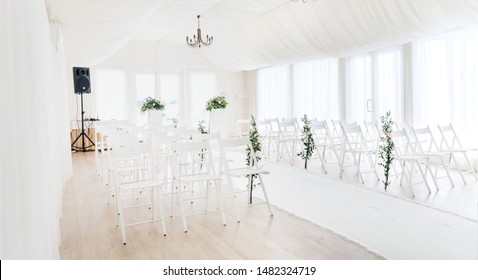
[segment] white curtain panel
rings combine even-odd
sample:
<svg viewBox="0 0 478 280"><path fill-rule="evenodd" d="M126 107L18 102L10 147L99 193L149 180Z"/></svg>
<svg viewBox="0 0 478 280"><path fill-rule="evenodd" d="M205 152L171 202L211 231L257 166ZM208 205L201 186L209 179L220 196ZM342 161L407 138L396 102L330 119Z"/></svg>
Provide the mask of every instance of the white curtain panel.
<svg viewBox="0 0 478 280"><path fill-rule="evenodd" d="M325 0L306 3L296 3L289 0L203 0L199 1L183 0L47 0L51 20L61 24L65 33L66 55L70 64L88 66L102 60L121 48L131 39L158 44L166 43L185 46L185 36L192 36L195 32L197 24L196 15L201 14L201 28L204 33L215 36L213 46L201 49L201 54L220 69L229 70L248 70L300 61L355 55L394 45L402 44L422 37L445 32L453 29L478 25L478 1L474 0Z"/></svg>
<svg viewBox="0 0 478 280"><path fill-rule="evenodd" d="M293 91L292 102L294 106L293 111L293 116L302 117L306 113L309 119L316 118L320 120L331 119L339 119L338 72L338 60L334 58L294 64L292 68L293 75L292 76Z"/></svg>
<svg viewBox="0 0 478 280"><path fill-rule="evenodd" d="M266 118L279 118L290 117L292 105L291 106L290 72L290 68L288 64L283 66L271 67L258 70L257 75L257 86L256 90L257 110L257 117L260 121Z"/></svg>
<svg viewBox="0 0 478 280"><path fill-rule="evenodd" d="M472 147L478 147L478 110L478 29L454 32L415 42L413 46L413 76L413 97L414 127L429 125L434 129L439 125L445 125L452 123L462 139L463 144Z"/></svg>
<svg viewBox="0 0 478 280"><path fill-rule="evenodd" d="M204 49L204 53L211 62L222 68L250 70L256 68L283 63L290 63L299 60L310 60L331 57L341 57L359 54L394 45L402 44L418 38L440 33L465 26L476 26L478 22L478 1L474 0L360 0L355 1L345 0L322 0L315 3L299 3L289 2L261 15L242 22L234 26L217 31L214 35L215 39L214 48ZM231 16L235 11L230 9ZM206 20L208 12L203 16ZM211 9L211 13L216 9Z"/></svg>
<svg viewBox="0 0 478 280"><path fill-rule="evenodd" d="M163 2L163 0L84 0L80 1L74 0L47 0L48 13L51 21L61 23L64 33L64 40L66 51L67 63L70 65L87 66L91 66L107 58L123 47L127 42L131 40L144 23L151 19L159 7Z"/></svg>
<svg viewBox="0 0 478 280"><path fill-rule="evenodd" d="M52 26L54 44L51 40L48 18L43 0L0 0L0 112L2 136L0 146L1 153L0 164L0 259L59 259L60 236L59 231L59 220L61 205L61 192L66 179L71 175L71 161L69 149L69 136L64 58L62 57L61 30Z"/></svg>
<svg viewBox="0 0 478 280"><path fill-rule="evenodd" d="M372 121L372 85L371 81L372 77L371 61L371 56L357 56L355 57L350 57L346 59L345 92L346 90L346 122L352 122L363 123L363 121Z"/></svg>

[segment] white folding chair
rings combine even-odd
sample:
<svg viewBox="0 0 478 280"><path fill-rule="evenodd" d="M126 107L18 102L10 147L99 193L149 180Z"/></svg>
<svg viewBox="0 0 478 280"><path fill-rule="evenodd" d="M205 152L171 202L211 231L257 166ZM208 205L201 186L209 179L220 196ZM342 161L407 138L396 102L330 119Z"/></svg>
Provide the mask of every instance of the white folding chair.
<svg viewBox="0 0 478 280"><path fill-rule="evenodd" d="M276 152L276 157L279 152L279 141L280 137L279 120L278 118L273 118L269 119L266 119L267 126L265 138L266 136L268 140L267 149L267 158L270 158L271 147L275 148L274 149L274 152Z"/></svg>
<svg viewBox="0 0 478 280"><path fill-rule="evenodd" d="M333 163L333 161L328 160L327 157L331 156L335 157L335 163L340 164L340 157L336 148L342 144L340 143L335 144L331 138L330 132L327 125L326 121L319 121L314 118L311 122L311 128L314 136L314 140L317 148L317 153L320 160L322 164L323 173L328 174L325 166L329 163Z"/></svg>
<svg viewBox="0 0 478 280"><path fill-rule="evenodd" d="M442 137L440 143L440 150L451 152L453 157L454 162L463 179L466 184L463 174L470 173L474 175L475 180L478 180L478 177L472 164L468 157L468 152L474 152L478 151L478 148L467 148L463 147L452 124L444 126L437 125ZM466 166L462 169L457 161L455 154L461 155L464 158Z"/></svg>
<svg viewBox="0 0 478 280"><path fill-rule="evenodd" d="M170 208L170 216L173 216L174 195L176 186L175 183L175 174L176 162L173 162L172 158L174 155L172 148L172 144L179 142L181 140L179 135L166 135L161 132L157 132L159 133L152 134L149 140L153 147L153 154L157 159L157 172L159 177L163 182L163 193L171 195L170 196L171 203Z"/></svg>
<svg viewBox="0 0 478 280"><path fill-rule="evenodd" d="M285 119L279 123L279 130L278 151L276 159L278 161L282 158L284 154L287 156L292 166L294 162L296 148L300 143L300 138L296 122L292 119Z"/></svg>
<svg viewBox="0 0 478 280"><path fill-rule="evenodd" d="M392 139L394 143L394 161L400 162L401 171L400 184L403 188L403 184L404 178L407 182L407 185L414 198L415 194L412 188L413 185L419 184L422 182L413 182L413 178L416 177L415 174L418 171L422 178L424 183L428 190L428 193L432 193L431 192L427 179L427 175L429 170L429 157L425 155L418 155L416 154L406 131L404 129L395 131L392 132ZM423 165L426 168L423 171Z"/></svg>
<svg viewBox="0 0 478 280"><path fill-rule="evenodd" d="M343 135L344 141L342 146L341 155L341 169L339 177L342 178L345 166L345 157L347 153L351 153L353 160L353 164L356 168L357 173L362 184L364 183L361 167L362 155L366 158L372 167L372 171L379 181L379 176L371 156L377 150L374 148L370 148L368 144L365 140L363 133L361 129L358 125L348 124L341 124Z"/></svg>
<svg viewBox="0 0 478 280"><path fill-rule="evenodd" d="M262 146L262 150L263 154L264 157L269 158L269 146L270 142L269 135L269 128L268 121L264 120L256 120L256 126L259 133L259 140Z"/></svg>
<svg viewBox="0 0 478 280"><path fill-rule="evenodd" d="M136 136L122 131L114 130L105 135L105 139L103 143L103 148L107 151L106 155L107 159L107 180L106 184L107 188L107 204L109 204L111 195L114 197L116 193L116 189L114 185L114 175L115 169L120 168L128 164L129 157L124 158L120 156L116 153L114 151L122 147L127 147L137 145L138 143Z"/></svg>
<svg viewBox="0 0 478 280"><path fill-rule="evenodd" d="M209 194L210 188L214 186L217 202L217 208L223 225L226 225L226 221L222 203L221 190L221 176L216 173L210 145L208 140L193 142L180 142L172 144L172 149L175 155L172 158L174 167L176 165L175 172L176 183L178 184L177 192L184 231L187 232L188 228L186 216L208 212ZM190 203L186 204L186 202L192 202L197 200L204 201L204 208L200 211L195 207L195 203ZM192 209L185 209L189 205ZM187 214L185 210L189 210Z"/></svg>
<svg viewBox="0 0 478 280"><path fill-rule="evenodd" d="M435 167L435 172L431 171L437 190L439 189L438 182L439 179L448 178L449 182L450 182L452 187L454 187L454 183L451 177L449 170L449 166L451 162L452 158L452 153L448 151L441 151L438 146L429 127L417 129L412 127L412 132L415 139L411 141L417 155L425 155L430 158L429 163L430 167ZM438 173L440 168L443 168L446 176L439 177Z"/></svg>
<svg viewBox="0 0 478 280"><path fill-rule="evenodd" d="M115 159L121 159L123 163L127 158L128 166L114 168L116 193L116 207L118 215L118 225L121 231L123 242L126 246L126 227L150 222L161 221L163 235L166 236L166 228L163 215L161 197L161 188L164 182L158 175L160 174L159 167L158 158L153 155L153 150L151 145L136 145L132 146L116 147L113 151ZM129 215L126 213L133 212Z"/></svg>
<svg viewBox="0 0 478 280"><path fill-rule="evenodd" d="M250 120L248 119L238 119L237 122L237 136L241 137L244 136L248 136L249 132L250 124Z"/></svg>
<svg viewBox="0 0 478 280"><path fill-rule="evenodd" d="M236 216L238 223L240 220L240 216L237 207L240 206L249 206L262 204L266 204L270 215L273 216L262 175L269 174L269 171L262 169L259 164L257 156L251 147L252 145L249 138L224 139L219 140L221 152L221 164L220 169L221 175L226 177L228 184L227 183L228 193L224 195L232 195L234 199L234 207ZM264 202L260 203L253 201L253 188L260 187L262 191ZM237 203L237 195L241 193L247 193L248 203ZM243 178L247 179L242 187L238 184L234 184L234 178ZM247 165L246 159L248 152L250 157L249 165ZM258 179L258 183L253 181Z"/></svg>

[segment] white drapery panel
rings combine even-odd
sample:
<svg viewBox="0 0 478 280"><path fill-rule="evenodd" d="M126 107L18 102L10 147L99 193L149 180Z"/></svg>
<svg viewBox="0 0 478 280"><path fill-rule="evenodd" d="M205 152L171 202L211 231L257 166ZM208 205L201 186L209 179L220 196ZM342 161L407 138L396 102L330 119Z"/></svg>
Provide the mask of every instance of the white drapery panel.
<svg viewBox="0 0 478 280"><path fill-rule="evenodd" d="M257 73L257 87L256 91L257 109L257 118L260 120L267 118L277 118L290 117L292 105L291 106L290 85L290 67L287 65L281 66L260 69Z"/></svg>
<svg viewBox="0 0 478 280"><path fill-rule="evenodd" d="M185 46L185 36L192 36L197 26L196 15L201 13L201 27L204 33L215 36L213 46L202 49L201 53L220 69L235 70L249 70L269 66L330 57L341 57L360 54L393 45L401 44L423 37L441 33L457 28L478 25L478 2L474 0L356 0L323 0L307 4L290 2L290 0L203 0L199 1L181 0L89 0L78 1L69 0L46 0L49 4L49 14L52 19L62 24L65 34L66 53L70 64L88 66L112 54L132 38L160 45L165 43Z"/></svg>
<svg viewBox="0 0 478 280"><path fill-rule="evenodd" d="M93 71L93 76L95 89L93 94L95 95L98 118L104 120L109 120L113 119L120 120L131 120L135 118L131 117L127 113L131 111L129 107L130 102L127 102L131 99L127 89L127 76L125 71L121 69L116 69L100 68Z"/></svg>
<svg viewBox="0 0 478 280"><path fill-rule="evenodd" d="M403 85L404 81L403 76L403 56L401 47L397 47L377 51L365 56L359 56L347 57L346 62L345 89L346 93L346 111L345 113L347 122L379 121L381 116L390 111L393 120L400 123L403 121Z"/></svg>
<svg viewBox="0 0 478 280"><path fill-rule="evenodd" d="M135 35L139 28L153 16L164 0L84 0L80 1L72 0L47 0L48 11L50 19L61 24L64 32L64 42L66 50L67 63L70 65L83 66L91 66L109 57L125 45Z"/></svg>
<svg viewBox="0 0 478 280"><path fill-rule="evenodd" d="M380 116L384 115L389 111L391 112L391 116L394 121L399 123L403 123L403 57L402 48L398 47L392 49L388 49L381 51L375 52L372 57L372 74L373 88L372 88L374 103L374 120L380 120Z"/></svg>
<svg viewBox="0 0 478 280"><path fill-rule="evenodd" d="M343 0L323 0L305 5L290 2L252 19L225 30L214 32L214 48L204 49L207 58L218 67L232 69L243 69L247 70L266 66L292 63L298 60L313 60L332 56L341 57L364 53L389 46L401 44L422 37L465 26L476 26L478 22L478 2L473 0L382 0L378 1L372 0L355 1ZM210 27L208 32L213 32L215 27ZM207 18L209 11L202 15ZM235 10L230 10L231 15Z"/></svg>
<svg viewBox="0 0 478 280"><path fill-rule="evenodd" d="M457 131L464 145L477 147L478 129L478 51L478 29L473 30L466 30L450 33L414 43L413 48L414 55L413 68L414 79L413 88L414 126L418 127L428 125L435 129L437 125L445 125L452 123Z"/></svg>
<svg viewBox="0 0 478 280"><path fill-rule="evenodd" d="M338 119L339 115L338 76L338 59L324 59L321 60L295 64L292 67L293 76L292 74L293 93L292 102L294 106L293 112L293 116L302 117L305 113L310 118L316 118L320 120L329 119Z"/></svg>
<svg viewBox="0 0 478 280"><path fill-rule="evenodd" d="M193 71L189 73L189 94L186 99L187 99L186 119L187 121L186 126L192 128L197 128L198 122L203 120L207 123L209 119L209 112L206 111L206 107L207 101L211 98L220 94L218 91L218 85L217 76L215 72L209 71Z"/></svg>
<svg viewBox="0 0 478 280"><path fill-rule="evenodd" d="M346 121L350 123L351 122L363 123L363 121L372 121L372 85L371 56L358 56L356 57L351 57L347 58L346 63L345 87L346 93Z"/></svg>
<svg viewBox="0 0 478 280"><path fill-rule="evenodd" d="M71 155L69 151L69 130L66 95L65 65L62 52L61 29L52 26L54 42L52 45L49 25L44 0L8 0L0 2L0 93L0 116L2 120L1 131L5 132L1 138L0 179L1 192L0 199L0 259L59 259L59 246L60 242L59 225L62 186L71 173Z"/></svg>

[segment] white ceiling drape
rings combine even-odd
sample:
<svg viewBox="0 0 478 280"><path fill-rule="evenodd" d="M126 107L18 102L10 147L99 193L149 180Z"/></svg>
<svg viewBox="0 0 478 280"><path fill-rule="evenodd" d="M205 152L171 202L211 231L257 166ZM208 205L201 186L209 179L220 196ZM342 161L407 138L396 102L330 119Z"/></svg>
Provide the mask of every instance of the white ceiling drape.
<svg viewBox="0 0 478 280"><path fill-rule="evenodd" d="M217 68L231 70L247 70L294 61L346 56L406 42L422 37L445 32L453 29L478 25L478 0L323 0L305 3L286 0L135 0L86 0L82 1L64 0L45 0L51 3L49 12L50 17L61 22L65 35L66 54L70 63L83 62L95 63L111 55L131 40L161 45L185 45L185 36L191 36L196 32L197 24L196 14L201 14L201 28L204 34L214 35L213 45L200 51Z"/></svg>
<svg viewBox="0 0 478 280"><path fill-rule="evenodd" d="M137 32L157 11L163 0L84 0L80 1L74 0L46 0L47 8L50 20L61 24L63 31L66 57L68 63L74 65L91 66L107 58L120 49L131 40Z"/></svg>

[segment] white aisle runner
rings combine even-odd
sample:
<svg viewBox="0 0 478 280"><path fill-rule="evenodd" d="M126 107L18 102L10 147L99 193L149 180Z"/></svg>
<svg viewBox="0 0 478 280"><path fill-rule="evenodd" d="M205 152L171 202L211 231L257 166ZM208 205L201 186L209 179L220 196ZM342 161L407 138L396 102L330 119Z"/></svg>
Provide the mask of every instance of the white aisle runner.
<svg viewBox="0 0 478 280"><path fill-rule="evenodd" d="M468 219L410 201L330 178L280 164L267 163L266 168L271 171L271 175L265 177L269 198L271 202L280 208L331 230L348 238L389 259L477 259L477 220Z"/></svg>

